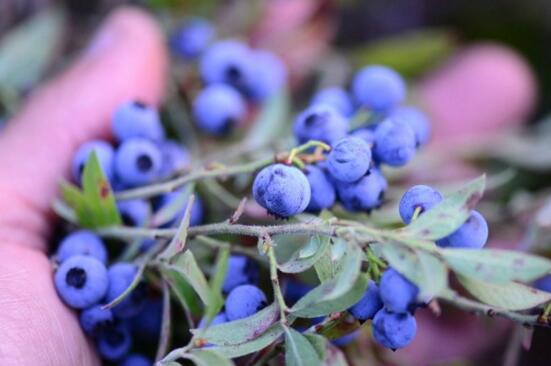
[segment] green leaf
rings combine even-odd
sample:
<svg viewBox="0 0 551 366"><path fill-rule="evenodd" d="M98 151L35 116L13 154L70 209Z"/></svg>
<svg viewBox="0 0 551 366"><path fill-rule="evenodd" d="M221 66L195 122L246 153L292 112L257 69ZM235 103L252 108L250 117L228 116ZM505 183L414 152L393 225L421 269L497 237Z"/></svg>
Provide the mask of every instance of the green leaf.
<svg viewBox="0 0 551 366"><path fill-rule="evenodd" d="M547 302L551 300L551 293L543 292L515 282L497 283L491 283L480 281L474 278L460 275L457 276L462 285L475 297L486 304L508 310L523 310L532 308L536 306Z"/></svg>
<svg viewBox="0 0 551 366"><path fill-rule="evenodd" d="M202 311L199 297L191 286L184 277L179 274L179 272L171 270L161 270L164 278L170 285L172 294L176 297L182 307L193 315L198 317Z"/></svg>
<svg viewBox="0 0 551 366"><path fill-rule="evenodd" d="M270 345L279 339L284 332L280 323L276 323L259 336L257 335L247 342L225 346L217 346L210 348L210 349L219 353L224 356L231 358L239 357L253 353L263 349Z"/></svg>
<svg viewBox="0 0 551 366"><path fill-rule="evenodd" d="M382 244L378 244L377 248L390 265L420 288L419 296L422 300L426 301L437 295L447 287L448 277L447 270L444 264L433 255L422 250L417 249L394 243L390 242Z"/></svg>
<svg viewBox="0 0 551 366"><path fill-rule="evenodd" d="M179 226L177 233L163 252L159 254L158 258L159 260L172 261L178 254L184 250L186 244L188 228L190 223L191 213L195 197L192 194L187 202L187 205L185 211L184 216Z"/></svg>
<svg viewBox="0 0 551 366"><path fill-rule="evenodd" d="M340 266L340 262L343 258L345 251L347 245L345 241L339 238L333 238L332 241L333 242L329 250L324 251L323 253L317 261L314 266L316 272L320 282L324 282L334 278Z"/></svg>
<svg viewBox="0 0 551 366"><path fill-rule="evenodd" d="M4 88L21 90L30 87L42 78L58 48L61 44L64 27L64 18L62 13L57 10L38 12L38 15L23 23L9 33L5 34L0 45L0 85Z"/></svg>
<svg viewBox="0 0 551 366"><path fill-rule="evenodd" d="M324 337L316 334L309 333L304 335L312 345L318 354L318 355L322 361L322 365L327 366L347 366L348 364L346 358L342 352L338 348L334 346Z"/></svg>
<svg viewBox="0 0 551 366"><path fill-rule="evenodd" d="M154 215L151 220L151 225L155 227L160 227L174 220L178 215L185 206L186 208L189 201L190 197L194 191L195 187L194 182L191 182L185 186L185 187L177 197L168 204L160 208Z"/></svg>
<svg viewBox="0 0 551 366"><path fill-rule="evenodd" d="M286 90L282 90L281 92L270 99L264 106L257 119L253 124L243 144L250 149L258 149L273 141L275 137L279 136L285 127L288 118L290 107L288 92Z"/></svg>
<svg viewBox="0 0 551 366"><path fill-rule="evenodd" d="M316 352L317 353L320 360L324 360L326 356L326 351L327 339L324 337L320 335L312 333L304 333L305 338L308 340L313 347Z"/></svg>
<svg viewBox="0 0 551 366"><path fill-rule="evenodd" d="M208 343L223 346L235 345L251 341L270 327L279 316L279 310L276 304L274 303L251 316L246 318L208 327L206 330L200 329L192 329L191 331L194 335L204 331L202 338Z"/></svg>
<svg viewBox="0 0 551 366"><path fill-rule="evenodd" d="M213 276L212 277L210 283L210 300L205 312L207 319L212 319L220 310L224 304L224 299L221 291L226 275L229 256L230 252L228 247L219 249Z"/></svg>
<svg viewBox="0 0 551 366"><path fill-rule="evenodd" d="M220 366L231 366L235 364L231 361L218 352L213 350L205 349L194 349L189 352L193 356L193 360L197 365L204 366L209 366L213 365Z"/></svg>
<svg viewBox="0 0 551 366"><path fill-rule="evenodd" d="M436 240L444 237L450 234L459 228L468 218L470 214L482 196L485 185L485 174L465 184L463 188L447 197L440 203L428 211L424 213L399 232L403 235L418 239Z"/></svg>
<svg viewBox="0 0 551 366"><path fill-rule="evenodd" d="M366 64L379 64L388 66L393 68L405 76L417 76L432 68L451 54L455 47L451 33L445 30L439 29L426 29L401 34L397 36L387 37L376 42L372 42L367 46L354 51L353 56L358 66L362 66Z"/></svg>
<svg viewBox="0 0 551 366"><path fill-rule="evenodd" d="M297 331L291 328L286 328L285 333L285 364L289 366L313 366L323 364L315 349L306 337Z"/></svg>
<svg viewBox="0 0 551 366"><path fill-rule="evenodd" d="M130 295L135 288L142 282L143 274L145 268L145 264L141 264L138 268L134 277L128 287L117 297L107 304L102 306L105 309L110 309L121 303L126 297Z"/></svg>
<svg viewBox="0 0 551 366"><path fill-rule="evenodd" d="M107 179L104 174L95 151L90 154L82 175L82 190L72 184L65 182L61 182L61 192L64 199L67 203L74 211L81 226L92 229L121 224L122 223L111 187Z"/></svg>
<svg viewBox="0 0 551 366"><path fill-rule="evenodd" d="M368 284L368 277L362 273L351 285L349 291L332 300L318 301L314 298L323 296L323 290L331 291L333 280L331 280L313 289L291 308L291 314L296 317L313 318L330 314L336 312L343 311L358 302L365 292Z"/></svg>
<svg viewBox="0 0 551 366"><path fill-rule="evenodd" d="M443 249L441 252L445 260L454 271L462 275L475 278L485 282L506 282L513 281L530 282L550 272L551 272L551 261L546 258L520 252L497 249L485 249L481 250L463 249Z"/></svg>
<svg viewBox="0 0 551 366"><path fill-rule="evenodd" d="M316 235L312 237L305 246L294 253L289 260L282 264L278 265L279 270L286 273L297 273L304 272L316 263L330 248L330 237Z"/></svg>

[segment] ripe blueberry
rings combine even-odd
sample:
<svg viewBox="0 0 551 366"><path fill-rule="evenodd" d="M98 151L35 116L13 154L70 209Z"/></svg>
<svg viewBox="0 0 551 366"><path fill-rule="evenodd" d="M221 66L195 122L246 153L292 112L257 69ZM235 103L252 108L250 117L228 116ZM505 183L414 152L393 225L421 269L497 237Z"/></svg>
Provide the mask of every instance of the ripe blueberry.
<svg viewBox="0 0 551 366"><path fill-rule="evenodd" d="M282 218L286 218L303 212L308 205L311 197L311 193L310 186L306 177L299 169L281 164L275 164L264 168L257 175L253 184L253 195L258 204L267 209L269 213Z"/></svg>
<svg viewBox="0 0 551 366"><path fill-rule="evenodd" d="M424 145L429 141L431 129L430 123L428 117L421 111L417 108L413 107L406 107L398 107L390 116L397 124L402 124L410 127L413 131L415 135L416 139L416 146L420 146Z"/></svg>
<svg viewBox="0 0 551 366"><path fill-rule="evenodd" d="M202 201L200 197L196 194L191 211L190 222L190 226L200 225L203 221L205 213ZM158 210L171 204L180 198L184 190L179 190L177 191L168 193L161 196L158 201L156 205L156 209ZM176 225L178 225L183 218L187 205L187 201L181 205L181 209L171 218L167 224L162 226L170 227Z"/></svg>
<svg viewBox="0 0 551 366"><path fill-rule="evenodd" d="M361 322L368 320L373 318L376 313L382 308L383 304L379 292L379 288L375 282L370 280L368 287L362 298L354 305L347 310L357 319Z"/></svg>
<svg viewBox="0 0 551 366"><path fill-rule="evenodd" d="M302 112L296 117L293 128L294 135L298 139L299 143L304 143L310 140L316 140L331 144L345 137L349 128L347 119L343 116L332 106L324 104L317 104L309 107Z"/></svg>
<svg viewBox="0 0 551 366"><path fill-rule="evenodd" d="M154 363L150 360L146 357L142 355L136 354L131 354L126 357L119 365L120 366L150 366Z"/></svg>
<svg viewBox="0 0 551 366"><path fill-rule="evenodd" d="M161 171L160 173L161 177L166 178L171 176L181 171L190 167L191 163L191 157L189 153L186 148L185 148L175 141L169 140L162 142L159 146L162 156L163 161Z"/></svg>
<svg viewBox="0 0 551 366"><path fill-rule="evenodd" d="M388 186L386 180L380 172L380 171L374 168L371 168L366 175L357 181L352 183L348 183L340 182L337 186L337 190L339 199L342 204L348 211L355 212L363 211L368 212L381 206L383 202L385 192Z"/></svg>
<svg viewBox="0 0 551 366"><path fill-rule="evenodd" d="M352 91L355 98L359 103L370 110L377 112L385 113L390 111L404 100L406 95L406 86L404 81L398 73L390 68L378 65L365 67L357 72L352 83Z"/></svg>
<svg viewBox="0 0 551 366"><path fill-rule="evenodd" d="M333 107L344 116L348 117L352 115L354 111L354 106L352 101L349 95L343 88L337 87L328 87L320 90L315 94L311 100L310 105L324 104L329 105Z"/></svg>
<svg viewBox="0 0 551 366"><path fill-rule="evenodd" d="M76 255L67 259L60 265L55 274L55 282L56 288L60 296L67 305L79 309L86 308L99 302L107 292L108 282L107 270L101 262L90 256Z"/></svg>
<svg viewBox="0 0 551 366"><path fill-rule="evenodd" d="M534 287L540 290L548 292L551 292L551 275L547 275L539 279L534 283Z"/></svg>
<svg viewBox="0 0 551 366"><path fill-rule="evenodd" d="M419 208L421 214L429 210L443 200L443 197L440 192L430 186L422 185L416 185L407 190L402 197L399 204L399 212L402 219L406 225L410 223L416 209Z"/></svg>
<svg viewBox="0 0 551 366"><path fill-rule="evenodd" d="M402 348L408 345L412 341L416 334L417 326L415 318L409 313L393 313L384 308L378 311L373 320L372 330L375 340L384 347L394 350Z"/></svg>
<svg viewBox="0 0 551 366"><path fill-rule="evenodd" d="M219 83L229 84L235 88L242 91L246 90L247 84L251 70L253 69L251 51L247 45L240 41L234 40L224 40L212 44L204 53L201 58L199 65L200 74L204 82L208 84Z"/></svg>
<svg viewBox="0 0 551 366"><path fill-rule="evenodd" d="M351 132L350 135L351 136L355 137L360 138L365 141L368 145L373 146L375 142L375 136L374 131L372 128L364 127Z"/></svg>
<svg viewBox="0 0 551 366"><path fill-rule="evenodd" d="M112 311L109 309L102 309L102 305L96 305L84 310L80 315L80 323L81 327L87 334L95 336L99 334L110 327L114 324L114 319Z"/></svg>
<svg viewBox="0 0 551 366"><path fill-rule="evenodd" d="M370 147L363 139L355 137L347 137L336 142L333 146L327 157L327 167L330 174L339 181L349 183L355 182L367 173L371 165L371 151Z"/></svg>
<svg viewBox="0 0 551 366"><path fill-rule="evenodd" d="M120 321L114 325L103 331L97 338L97 348L100 355L104 358L111 361L116 361L121 359L127 355L132 345L132 336L126 323Z"/></svg>
<svg viewBox="0 0 551 366"><path fill-rule="evenodd" d="M292 280L287 282L285 289L284 294L285 299L288 305L292 306L313 289L313 286Z"/></svg>
<svg viewBox="0 0 551 366"><path fill-rule="evenodd" d="M403 166L415 156L416 146L415 134L411 128L402 124L397 124L391 119L387 119L378 125L375 131L374 159L379 162L392 166Z"/></svg>
<svg viewBox="0 0 551 366"><path fill-rule="evenodd" d="M304 172L308 180L311 191L311 196L310 201L306 209L309 212L318 212L324 209L330 208L335 203L336 197L336 191L331 180L329 178L323 169L314 165L310 165L305 168Z"/></svg>
<svg viewBox="0 0 551 366"><path fill-rule="evenodd" d="M122 220L125 225L130 226L143 227L147 222L150 216L151 210L149 202L145 200L139 199L130 200L120 201L117 204Z"/></svg>
<svg viewBox="0 0 551 366"><path fill-rule="evenodd" d="M448 236L437 241L437 245L441 247L458 248L481 249L486 244L489 234L488 225L484 217L477 211L473 210L465 223L454 232Z"/></svg>
<svg viewBox="0 0 551 366"><path fill-rule="evenodd" d="M123 142L131 138L142 138L157 142L162 141L165 136L158 112L155 108L150 107L139 101L132 101L121 104L115 111L112 120L112 127L113 133L119 142Z"/></svg>
<svg viewBox="0 0 551 366"><path fill-rule="evenodd" d="M384 304L385 308L394 313L400 313L407 312L414 303L417 297L419 290L417 286L411 282L398 272L392 268L388 268L381 277L379 287L379 291L382 301Z"/></svg>
<svg viewBox="0 0 551 366"><path fill-rule="evenodd" d="M232 321L248 317L263 309L267 304L267 300L265 294L258 287L251 285L241 285L232 290L226 299L225 312L229 321Z"/></svg>
<svg viewBox="0 0 551 366"><path fill-rule="evenodd" d="M246 112L246 105L244 100L237 90L225 84L214 84L207 87L200 92L194 101L193 106L193 112L197 126L204 132L214 135L223 135L228 133L241 121L245 118Z"/></svg>
<svg viewBox="0 0 551 366"><path fill-rule="evenodd" d="M170 44L173 52L178 56L185 59L194 59L202 54L212 40L215 34L215 31L213 27L206 19L195 17L188 20L174 32L171 38Z"/></svg>
<svg viewBox="0 0 551 366"><path fill-rule="evenodd" d="M228 320L225 313L221 312L222 313L217 314L212 320L209 326L213 326L221 324L226 323ZM202 318L198 325L198 329L201 329L205 327L207 322L206 323L206 318Z"/></svg>
<svg viewBox="0 0 551 366"><path fill-rule="evenodd" d="M115 169L118 179L124 184L128 186L137 186L147 184L152 182L159 177L162 167L162 156L160 150L154 143L142 138L133 138L127 140L120 145L115 156Z"/></svg>
<svg viewBox="0 0 551 366"><path fill-rule="evenodd" d="M85 143L79 148L73 158L71 171L73 179L80 184L82 173L92 151L95 151L102 169L105 175L109 181L113 181L114 173L114 155L115 155L113 147L107 142L100 140L94 140Z"/></svg>
<svg viewBox="0 0 551 366"><path fill-rule="evenodd" d="M256 50L252 52L252 61L253 69L251 73L251 76L247 83L247 93L254 101L262 101L266 100L274 95L278 92L285 86L287 78L287 73L286 68L282 60L277 56L271 52L264 50Z"/></svg>
<svg viewBox="0 0 551 366"><path fill-rule="evenodd" d="M63 262L69 258L76 255L81 255L94 257L102 263L106 264L108 257L107 251L103 242L98 236L91 232L86 230L82 230L71 233L62 240L56 253L56 258L58 262Z"/></svg>
<svg viewBox="0 0 551 366"><path fill-rule="evenodd" d="M138 269L135 264L120 262L111 266L108 271L109 285L106 296L106 301L111 302L124 292L130 285L133 281L137 273ZM146 291L145 284L141 283L117 305L112 308L113 313L119 318L130 318L140 313L146 301Z"/></svg>
<svg viewBox="0 0 551 366"><path fill-rule="evenodd" d="M254 261L242 255L231 255L228 261L226 276L222 288L224 293L228 293L238 286L246 284L255 284L258 282L259 272L258 264Z"/></svg>
<svg viewBox="0 0 551 366"><path fill-rule="evenodd" d="M131 327L132 335L137 339L147 342L153 342L158 341L161 330L163 307L163 302L159 299L156 298L152 299L147 299L143 308L137 315L129 319L129 326Z"/></svg>

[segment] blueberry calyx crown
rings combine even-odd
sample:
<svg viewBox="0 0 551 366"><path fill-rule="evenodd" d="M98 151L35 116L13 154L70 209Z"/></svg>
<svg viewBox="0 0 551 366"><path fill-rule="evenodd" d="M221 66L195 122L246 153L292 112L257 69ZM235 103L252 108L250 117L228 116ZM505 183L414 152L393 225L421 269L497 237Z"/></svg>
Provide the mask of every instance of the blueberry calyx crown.
<svg viewBox="0 0 551 366"><path fill-rule="evenodd" d="M83 288L86 283L87 277L86 272L85 270L81 268L75 267L76 268L72 268L67 272L66 277L66 283L70 286L79 289Z"/></svg>

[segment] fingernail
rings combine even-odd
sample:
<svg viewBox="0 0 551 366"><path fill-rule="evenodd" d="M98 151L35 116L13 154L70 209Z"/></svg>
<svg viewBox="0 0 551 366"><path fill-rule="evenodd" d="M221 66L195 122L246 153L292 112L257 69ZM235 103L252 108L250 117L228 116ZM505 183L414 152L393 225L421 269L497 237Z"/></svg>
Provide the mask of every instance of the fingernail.
<svg viewBox="0 0 551 366"><path fill-rule="evenodd" d="M124 12L119 10L110 15L97 32L83 53L83 58L94 58L104 54L114 47L115 44L123 37L124 31L124 22L125 17Z"/></svg>

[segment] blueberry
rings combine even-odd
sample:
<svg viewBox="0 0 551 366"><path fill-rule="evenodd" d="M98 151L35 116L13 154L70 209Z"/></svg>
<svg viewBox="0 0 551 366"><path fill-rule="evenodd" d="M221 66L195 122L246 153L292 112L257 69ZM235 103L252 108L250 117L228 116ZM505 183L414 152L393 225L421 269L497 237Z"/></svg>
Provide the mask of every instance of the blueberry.
<svg viewBox="0 0 551 366"><path fill-rule="evenodd" d="M258 282L259 272L258 264L249 258L241 255L233 255L229 257L226 275L222 288L224 293L228 293L238 286L246 284L255 284Z"/></svg>
<svg viewBox="0 0 551 366"><path fill-rule="evenodd" d="M348 211L355 212L363 211L368 212L381 206L383 202L384 196L388 185L385 179L379 171L373 167L366 175L356 182L348 183L340 182L337 186L337 190L339 199L342 204Z"/></svg>
<svg viewBox="0 0 551 366"><path fill-rule="evenodd" d="M198 94L193 104L193 112L197 126L204 132L214 135L223 135L228 133L241 121L245 118L246 112L246 105L244 100L237 90L228 85L220 84L214 84L207 87Z"/></svg>
<svg viewBox="0 0 551 366"><path fill-rule="evenodd" d="M112 311L109 309L102 309L102 305L96 305L84 310L80 315L80 323L81 327L87 334L95 336L99 334L110 327L114 324L114 319Z"/></svg>
<svg viewBox="0 0 551 366"><path fill-rule="evenodd" d="M551 275L547 275L539 279L534 283L534 287L535 287L540 290L548 292L551 292Z"/></svg>
<svg viewBox="0 0 551 366"><path fill-rule="evenodd" d="M97 338L97 348L100 355L104 358L111 361L116 361L121 359L127 355L132 345L132 336L126 323L122 322L119 322L103 331Z"/></svg>
<svg viewBox="0 0 551 366"><path fill-rule="evenodd" d="M106 301L111 302L124 292L130 285L133 281L137 273L138 269L136 265L129 263L120 262L111 266L108 271L109 285L106 296ZM112 308L113 313L119 318L130 318L140 313L146 301L146 293L145 284L141 283L117 305Z"/></svg>
<svg viewBox="0 0 551 366"><path fill-rule="evenodd" d="M136 199L132 200L119 201L117 204L123 223L128 226L132 226L141 227L145 226L150 216L151 207L148 201L141 199Z"/></svg>
<svg viewBox="0 0 551 366"><path fill-rule="evenodd" d="M145 139L139 138L133 138L127 140L120 145L115 156L115 169L118 179L124 184L128 186L137 186L147 184L152 182L159 177L162 167L162 156L158 147L153 143Z"/></svg>
<svg viewBox="0 0 551 366"><path fill-rule="evenodd" d="M329 105L333 107L344 116L348 117L352 115L354 111L354 106L352 101L349 95L343 88L337 87L328 87L320 90L315 94L311 100L310 105L324 104Z"/></svg>
<svg viewBox="0 0 551 366"><path fill-rule="evenodd" d="M267 305L267 300L265 294L258 287L251 285L241 285L232 290L229 294L226 300L225 311L227 317L229 321L232 321L248 317L256 313L262 309Z"/></svg>
<svg viewBox="0 0 551 366"><path fill-rule="evenodd" d="M163 311L163 304L161 300L157 298L152 299L147 299L141 311L129 320L129 324L131 328L134 337L145 342L154 342L158 341L161 330L162 317Z"/></svg>
<svg viewBox="0 0 551 366"><path fill-rule="evenodd" d="M286 301L288 305L292 306L313 289L313 286L301 282L293 281L288 281L285 288L284 295Z"/></svg>
<svg viewBox="0 0 551 366"><path fill-rule="evenodd" d="M343 347L348 345L355 341L359 336L360 335L360 331L358 328L358 330L340 337L331 341L332 344L339 347Z"/></svg>
<svg viewBox="0 0 551 366"><path fill-rule="evenodd" d="M380 296L379 289L377 285L374 281L370 280L368 287L366 291L360 300L348 310L355 318L362 322L373 318L376 313L382 308L383 304Z"/></svg>
<svg viewBox="0 0 551 366"><path fill-rule="evenodd" d="M360 138L365 141L368 145L373 146L375 142L375 137L374 130L370 128L366 127L355 130L349 134L354 137Z"/></svg>
<svg viewBox="0 0 551 366"><path fill-rule="evenodd" d="M72 177L76 182L80 183L82 173L92 151L95 151L102 169L105 175L109 181L113 181L114 173L114 149L108 142L100 140L94 140L83 144L77 151L72 162Z"/></svg>
<svg viewBox="0 0 551 366"><path fill-rule="evenodd" d="M107 270L101 262L90 256L76 255L67 259L60 265L55 274L55 286L60 296L67 305L79 309L86 308L99 302L107 292L108 282Z"/></svg>
<svg viewBox="0 0 551 366"><path fill-rule="evenodd" d="M372 111L384 113L389 112L404 100L406 95L406 86L404 81L398 73L387 67L376 65L365 67L358 71L353 80L352 85L352 91L355 98L360 104Z"/></svg>
<svg viewBox="0 0 551 366"><path fill-rule="evenodd" d="M299 169L281 164L275 164L264 168L257 175L253 184L253 195L258 204L267 209L269 213L282 218L286 218L301 213L305 210L309 203L311 196L310 186L306 177Z"/></svg>
<svg viewBox="0 0 551 366"><path fill-rule="evenodd" d="M299 114L295 120L293 128L293 132L300 143L304 143L310 140L316 140L331 144L345 137L349 128L347 119L343 116L332 106L324 104L318 104L309 107Z"/></svg>
<svg viewBox="0 0 551 366"><path fill-rule="evenodd" d="M394 350L402 348L408 345L412 341L416 334L417 326L415 318L410 313L393 313L383 308L375 316L373 320L372 330L374 339L384 347Z"/></svg>
<svg viewBox="0 0 551 366"><path fill-rule="evenodd" d="M222 313L217 314L212 320L209 326L213 326L221 324L226 323L228 320L225 313L221 312ZM206 318L202 318L198 325L198 329L203 329L206 325Z"/></svg>
<svg viewBox="0 0 551 366"><path fill-rule="evenodd" d="M233 40L224 40L212 44L205 52L201 58L199 65L200 74L204 82L208 84L219 83L224 83L232 86L241 91L246 90L251 71L253 69L251 51L249 47L241 41Z"/></svg>
<svg viewBox="0 0 551 366"><path fill-rule="evenodd" d="M331 175L336 179L342 182L351 183L356 181L366 174L370 167L371 163L371 151L370 147L363 139L355 137L347 137L334 144L327 157L327 167Z"/></svg>
<svg viewBox="0 0 551 366"><path fill-rule="evenodd" d="M212 25L206 20L202 18L195 17L188 20L174 32L171 38L170 44L173 52L178 56L185 59L194 59L200 56L208 46L215 34L215 31Z"/></svg>
<svg viewBox="0 0 551 366"><path fill-rule="evenodd" d="M282 60L277 56L271 52L264 50L257 50L252 52L252 64L254 68L252 72L252 76L248 82L248 94L253 100L260 101L266 100L274 95L282 89L286 83L287 77L287 73L286 68Z"/></svg>
<svg viewBox="0 0 551 366"><path fill-rule="evenodd" d="M310 185L311 195L310 201L306 209L309 212L318 212L324 209L330 208L335 203L336 195L335 187L323 169L314 165L310 165L305 168L304 172Z"/></svg>
<svg viewBox="0 0 551 366"><path fill-rule="evenodd" d="M131 354L126 357L119 365L120 366L150 366L154 363L150 360L146 357L142 355L136 354Z"/></svg>
<svg viewBox="0 0 551 366"><path fill-rule="evenodd" d="M163 160L160 176L164 178L169 177L181 171L190 167L191 163L191 157L189 153L185 148L175 141L168 140L163 142L159 145Z"/></svg>
<svg viewBox="0 0 551 366"><path fill-rule="evenodd" d="M412 159L415 154L416 148L416 144L414 132L410 127L395 123L392 119L388 119L379 124L375 132L374 159L382 163L392 166L402 166Z"/></svg>
<svg viewBox="0 0 551 366"><path fill-rule="evenodd" d="M386 309L393 312L398 313L407 312L414 303L417 297L419 290L417 286L411 282L398 272L392 268L388 268L381 277L379 288L380 295Z"/></svg>
<svg viewBox="0 0 551 366"><path fill-rule="evenodd" d="M486 244L489 233L488 225L484 217L477 211L472 211L471 214L465 223L454 232L448 236L435 242L441 247L458 248L481 249Z"/></svg>
<svg viewBox="0 0 551 366"><path fill-rule="evenodd" d="M200 225L203 221L205 213L204 212L204 207L201 198L196 194L191 211L190 226L195 226ZM177 191L168 193L161 196L156 205L158 210L169 205L176 200L182 195L183 190L179 190ZM176 213L174 217L164 226L170 227L176 225L178 225L183 218L187 204L187 200L181 207L180 211Z"/></svg>
<svg viewBox="0 0 551 366"><path fill-rule="evenodd" d="M132 101L121 104L115 111L112 120L112 127L113 133L118 141L123 142L132 138L142 138L157 142L162 141L165 136L158 112L155 108L150 107L139 101Z"/></svg>
<svg viewBox="0 0 551 366"><path fill-rule="evenodd" d="M402 219L406 224L410 224L415 211L419 206L421 208L420 213L426 212L443 200L443 197L441 193L432 187L424 185L416 185L407 190L402 197L399 204L399 212Z"/></svg>
<svg viewBox="0 0 551 366"><path fill-rule="evenodd" d="M108 257L107 251L103 242L100 237L89 231L85 230L79 230L68 235L62 240L56 253L56 258L58 262L63 262L69 258L76 255L81 255L94 257L102 263L106 265Z"/></svg>
<svg viewBox="0 0 551 366"><path fill-rule="evenodd" d="M390 116L396 123L405 125L410 127L413 131L415 135L416 139L416 146L420 146L424 145L428 142L430 137L431 129L430 123L428 117L421 111L417 108L413 107L400 107L395 110Z"/></svg>

